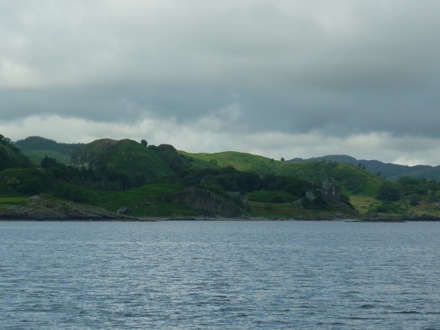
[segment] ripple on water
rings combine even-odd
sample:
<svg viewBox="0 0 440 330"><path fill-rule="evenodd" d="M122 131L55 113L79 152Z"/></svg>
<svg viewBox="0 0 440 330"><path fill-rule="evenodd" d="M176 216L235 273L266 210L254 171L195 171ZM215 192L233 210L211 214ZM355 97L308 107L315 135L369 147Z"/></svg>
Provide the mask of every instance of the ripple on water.
<svg viewBox="0 0 440 330"><path fill-rule="evenodd" d="M436 328L440 318L440 297L436 282L440 274L440 264L436 262L440 244L438 237L440 226L434 223L362 224L327 222L240 222L89 223L25 222L0 222L0 323L4 329L51 328L79 329L88 328L168 328L216 329L233 328L251 329L255 328L282 329L298 328L363 329Z"/></svg>

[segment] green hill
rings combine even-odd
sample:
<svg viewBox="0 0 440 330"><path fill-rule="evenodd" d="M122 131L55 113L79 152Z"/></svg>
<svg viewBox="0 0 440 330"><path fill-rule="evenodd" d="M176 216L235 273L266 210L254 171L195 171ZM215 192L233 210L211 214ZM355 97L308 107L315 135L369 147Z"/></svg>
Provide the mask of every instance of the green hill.
<svg viewBox="0 0 440 330"><path fill-rule="evenodd" d="M7 138L0 134L0 171L11 168L27 168L31 166L29 159L24 156L16 146L12 143L10 139Z"/></svg>
<svg viewBox="0 0 440 330"><path fill-rule="evenodd" d="M137 186L154 180L172 173L172 169L162 157L160 157L159 153L151 147L147 147L132 140L124 139L125 140L100 139L85 145L76 151L72 156L71 164L79 168L91 169L105 176L109 179L115 179L119 178L132 186Z"/></svg>
<svg viewBox="0 0 440 330"><path fill-rule="evenodd" d="M134 215L143 217L154 216L190 217L195 216L220 216L313 219L321 219L337 217L397 217L440 216L440 183L433 180L409 178L402 178L392 182L370 172L358 165L326 160L307 162L280 161L257 155L228 151L217 153L190 153L176 150L172 145L147 145L146 141L100 139L84 145L60 145L53 141L35 137L23 140L18 144L28 152L46 151L40 161L33 165L9 139L2 137L0 144L0 209L2 204L9 208L13 200L24 204L29 196L42 194L101 207L114 212L122 207L130 209ZM53 156L50 151L71 159L65 161Z"/></svg>
<svg viewBox="0 0 440 330"><path fill-rule="evenodd" d="M20 149L24 155L25 155L35 164L39 164L44 157L48 156L55 159L59 162L66 164L69 164L72 154L80 148L83 145L78 143L75 144L59 143L55 141L41 137L36 136L32 136L15 142L14 145Z"/></svg>
<svg viewBox="0 0 440 330"><path fill-rule="evenodd" d="M384 178L394 181L402 177L422 178L440 180L440 166L420 165L411 166L388 163L384 163L377 160L365 160L363 159L359 160L347 155L329 155L321 157L317 157L306 159L296 158L289 161L295 162L317 162L328 161L349 164L361 167L369 171L374 174L377 174Z"/></svg>
<svg viewBox="0 0 440 330"><path fill-rule="evenodd" d="M244 153L227 151L218 153L192 153L180 152L189 157L208 163L212 166L221 168L228 167L232 167L239 171L251 171L256 173L261 176L268 175L292 176L305 179L316 184L321 184L324 180L333 179L339 183L345 192L352 194L365 194L371 196L376 195L383 180L371 173L356 166L342 163L321 161L308 163L304 162L289 162L279 161L261 156Z"/></svg>
<svg viewBox="0 0 440 330"><path fill-rule="evenodd" d="M217 153L188 153L181 151L181 153L189 157L202 161L206 164L210 164L209 166L222 168L227 167L232 167L240 171L253 171L261 175L269 173L273 173L273 169L275 162L274 160L262 156L232 151L228 151Z"/></svg>
<svg viewBox="0 0 440 330"><path fill-rule="evenodd" d="M439 181L440 181L440 166L431 167L419 166L413 166L412 169L411 173L408 173L407 176L415 178L423 179L424 178L433 179Z"/></svg>

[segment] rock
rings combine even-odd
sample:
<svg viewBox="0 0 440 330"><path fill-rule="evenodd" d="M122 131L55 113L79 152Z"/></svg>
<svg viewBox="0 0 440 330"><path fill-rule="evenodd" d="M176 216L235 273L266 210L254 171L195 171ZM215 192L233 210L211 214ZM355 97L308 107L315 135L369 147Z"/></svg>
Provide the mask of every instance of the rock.
<svg viewBox="0 0 440 330"><path fill-rule="evenodd" d="M181 203L200 212L200 215L209 216L217 216L230 218L243 216L245 213L241 208L234 203L217 194L207 189L193 188L189 188L167 197L166 200L171 203Z"/></svg>
<svg viewBox="0 0 440 330"><path fill-rule="evenodd" d="M59 199L50 198L38 195L30 198L26 205L20 205L12 206L0 213L0 218L5 219L41 220L106 220L126 218L128 217L110 212L98 207L82 204L72 202Z"/></svg>
<svg viewBox="0 0 440 330"><path fill-rule="evenodd" d="M116 213L122 215L132 215L133 213L130 208L127 207L127 206L123 206L119 208Z"/></svg>

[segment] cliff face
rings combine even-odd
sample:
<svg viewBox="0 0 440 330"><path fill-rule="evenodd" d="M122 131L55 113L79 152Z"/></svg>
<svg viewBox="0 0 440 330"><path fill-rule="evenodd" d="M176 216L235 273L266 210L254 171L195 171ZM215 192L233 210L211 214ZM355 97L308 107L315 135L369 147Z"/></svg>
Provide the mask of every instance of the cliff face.
<svg viewBox="0 0 440 330"><path fill-rule="evenodd" d="M0 211L0 219L46 220L103 220L120 219L125 217L97 207L60 200L47 198L40 196L32 196L26 205L20 205L12 206L5 210Z"/></svg>
<svg viewBox="0 0 440 330"><path fill-rule="evenodd" d="M199 211L201 215L208 216L217 216L230 218L243 216L246 213L240 207L217 194L205 189L195 188L190 188L167 197L167 202L179 204L183 204L195 210Z"/></svg>

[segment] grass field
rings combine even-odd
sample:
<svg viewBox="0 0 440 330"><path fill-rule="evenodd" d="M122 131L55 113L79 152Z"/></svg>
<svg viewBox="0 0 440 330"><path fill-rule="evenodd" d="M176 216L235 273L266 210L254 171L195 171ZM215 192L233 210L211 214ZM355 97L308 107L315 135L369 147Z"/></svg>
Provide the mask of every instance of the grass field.
<svg viewBox="0 0 440 330"><path fill-rule="evenodd" d="M372 197L366 196L362 196L352 195L354 196L350 196L350 201L351 203L354 207L361 215L366 214L373 211L378 206L382 203L376 199Z"/></svg>

